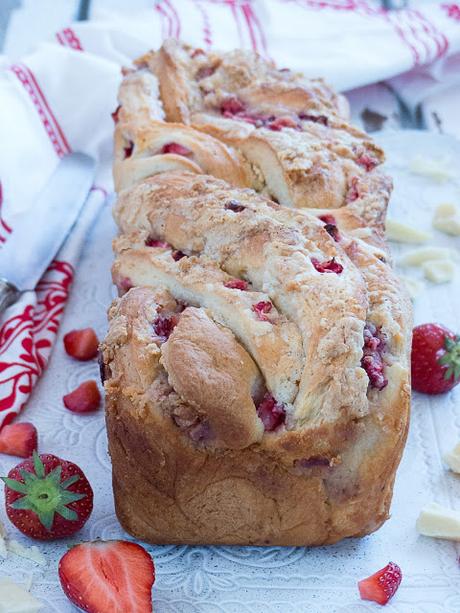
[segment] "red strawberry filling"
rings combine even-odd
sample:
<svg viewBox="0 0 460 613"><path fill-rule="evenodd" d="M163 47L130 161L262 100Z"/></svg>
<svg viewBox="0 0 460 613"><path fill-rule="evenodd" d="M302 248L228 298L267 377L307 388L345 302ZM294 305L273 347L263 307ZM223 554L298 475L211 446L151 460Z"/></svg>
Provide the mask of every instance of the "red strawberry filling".
<svg viewBox="0 0 460 613"><path fill-rule="evenodd" d="M346 197L346 201L348 202L352 202L358 199L361 195L360 193L358 181L359 181L358 177L352 177L350 183Z"/></svg>
<svg viewBox="0 0 460 613"><path fill-rule="evenodd" d="M196 48L191 52L190 57L193 59L198 56L201 55L205 55L205 51L204 50L200 48Z"/></svg>
<svg viewBox="0 0 460 613"><path fill-rule="evenodd" d="M235 200L231 200L225 204L225 209L237 213L242 212L246 207L240 204L239 201Z"/></svg>
<svg viewBox="0 0 460 613"><path fill-rule="evenodd" d="M238 279L233 279L224 283L224 286L230 289L247 290L248 286L248 282L244 280Z"/></svg>
<svg viewBox="0 0 460 613"><path fill-rule="evenodd" d="M237 97L231 96L222 101L220 111L223 116L231 119L236 118L251 124L257 127L266 127L274 131L280 131L284 128L302 129L301 125L291 117L287 116L278 117L265 115L258 113L247 112L245 106Z"/></svg>
<svg viewBox="0 0 460 613"><path fill-rule="evenodd" d="M279 427L285 420L286 412L283 404L276 401L274 397L269 393L267 392L261 402L257 407L257 413L264 425L265 431L272 431Z"/></svg>
<svg viewBox="0 0 460 613"><path fill-rule="evenodd" d="M192 154L192 151L186 147L178 143L172 142L164 145L161 150L163 154L174 154L182 156L188 156Z"/></svg>
<svg viewBox="0 0 460 613"><path fill-rule="evenodd" d="M364 329L364 339L363 356L361 360L361 365L368 375L371 387L380 390L384 389L389 382L384 376L384 364L382 356L385 347L385 343L380 334L380 330L373 323L367 323Z"/></svg>
<svg viewBox="0 0 460 613"><path fill-rule="evenodd" d="M244 104L235 96L231 96L223 100L220 108L222 116L223 115L230 118L239 113L244 112L245 108Z"/></svg>
<svg viewBox="0 0 460 613"><path fill-rule="evenodd" d="M200 68L196 74L196 80L201 80L210 76L216 71L217 66L204 66Z"/></svg>
<svg viewBox="0 0 460 613"><path fill-rule="evenodd" d="M309 121L316 123L319 123L325 126L329 125L328 124L328 117L324 115L313 115L306 113L299 113L298 117L299 117L300 120Z"/></svg>
<svg viewBox="0 0 460 613"><path fill-rule="evenodd" d="M356 163L361 166L364 167L367 172L368 172L375 168L378 164L379 163L377 159L373 157L368 154L363 154L356 158Z"/></svg>
<svg viewBox="0 0 460 613"><path fill-rule="evenodd" d="M326 214L318 218L325 223L324 228L333 239L337 242L340 240L340 234L336 224L336 221L333 215Z"/></svg>
<svg viewBox="0 0 460 613"><path fill-rule="evenodd" d="M176 261L178 261L184 257L187 257L186 254L179 250L173 250L171 256L172 254L172 258Z"/></svg>
<svg viewBox="0 0 460 613"><path fill-rule="evenodd" d="M153 328L156 335L160 338L161 342L165 342L169 337L178 322L178 316L175 314L173 314L168 316L162 315L157 316L153 323Z"/></svg>
<svg viewBox="0 0 460 613"><path fill-rule="evenodd" d="M261 301L251 306L253 311L256 313L258 319L262 321L269 321L267 314L271 311L273 306L270 301Z"/></svg>
<svg viewBox="0 0 460 613"><path fill-rule="evenodd" d="M112 114L111 112L111 116L115 124L117 124L119 120L119 112L121 108L120 104Z"/></svg>
<svg viewBox="0 0 460 613"><path fill-rule="evenodd" d="M296 121L289 117L278 117L271 121L268 121L266 125L270 130L275 131L280 131L285 127L299 130L303 129Z"/></svg>
<svg viewBox="0 0 460 613"><path fill-rule="evenodd" d="M211 430L209 424L206 422L199 421L199 422L192 426L187 432L191 439L195 442L201 442L207 440L211 437Z"/></svg>
<svg viewBox="0 0 460 613"><path fill-rule="evenodd" d="M168 248L171 246L168 242L148 237L145 242L145 245L149 247Z"/></svg>
<svg viewBox="0 0 460 613"><path fill-rule="evenodd" d="M331 464L330 460L326 457L322 456L312 456L308 458L302 458L295 461L295 465L304 468L325 467L329 467Z"/></svg>
<svg viewBox="0 0 460 613"><path fill-rule="evenodd" d="M134 144L131 140L130 142L129 140L128 145L127 144L124 148L124 158L126 159L130 157L131 157L134 148Z"/></svg>
<svg viewBox="0 0 460 613"><path fill-rule="evenodd" d="M325 262L321 262L315 258L311 258L312 263L316 270L321 273L330 273L341 274L343 270L343 266L334 260L336 259L334 258Z"/></svg>
<svg viewBox="0 0 460 613"><path fill-rule="evenodd" d="M133 286L131 279L127 277L122 277L117 283L118 287L124 291L126 292L130 290Z"/></svg>

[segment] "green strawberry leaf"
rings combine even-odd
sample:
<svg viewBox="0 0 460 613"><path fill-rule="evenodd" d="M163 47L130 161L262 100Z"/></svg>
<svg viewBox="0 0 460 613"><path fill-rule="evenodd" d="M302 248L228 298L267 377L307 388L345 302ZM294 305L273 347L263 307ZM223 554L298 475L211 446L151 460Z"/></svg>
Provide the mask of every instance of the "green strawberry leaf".
<svg viewBox="0 0 460 613"><path fill-rule="evenodd" d="M27 489L26 484L6 477L2 477L2 481L3 480L7 487L16 492L24 494L27 494Z"/></svg>
<svg viewBox="0 0 460 613"><path fill-rule="evenodd" d="M39 456L37 452L37 451L34 450L33 455L33 460L35 472L38 478L44 478L45 476L45 470L44 465Z"/></svg>

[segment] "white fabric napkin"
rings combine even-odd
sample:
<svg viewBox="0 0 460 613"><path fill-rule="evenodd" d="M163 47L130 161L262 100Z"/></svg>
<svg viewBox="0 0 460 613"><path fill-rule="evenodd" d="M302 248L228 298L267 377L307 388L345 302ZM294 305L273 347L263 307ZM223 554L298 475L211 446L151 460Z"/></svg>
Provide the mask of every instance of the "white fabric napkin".
<svg viewBox="0 0 460 613"><path fill-rule="evenodd" d="M380 9L377 4L363 0L160 0L153 2L135 1L138 13L118 11L95 10L92 21L70 25L20 61L3 58L0 63L0 183L2 190L0 217L0 242L5 242L24 217L32 210L38 193L49 178L60 157L70 151L82 151L98 159L98 172L95 185L78 224L34 292L27 293L5 313L0 326L0 426L12 420L25 404L49 357L83 241L112 186L110 168L113 129L110 114L116 106L116 94L120 78L120 67L171 35L202 48L231 49L237 47L253 49L283 66L301 70L312 76L323 76L339 89L344 90L416 70L415 74L430 75L431 82L448 73L450 84L460 81L460 6L452 3L425 2L422 8L389 13Z"/></svg>

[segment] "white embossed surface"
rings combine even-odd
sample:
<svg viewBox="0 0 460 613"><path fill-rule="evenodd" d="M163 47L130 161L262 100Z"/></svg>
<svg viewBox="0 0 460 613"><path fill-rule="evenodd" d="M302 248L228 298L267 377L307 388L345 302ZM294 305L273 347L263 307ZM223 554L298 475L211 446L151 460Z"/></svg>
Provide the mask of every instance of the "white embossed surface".
<svg viewBox="0 0 460 613"><path fill-rule="evenodd" d="M155 560L157 575L153 596L155 613L340 613L354 613L377 610L378 606L359 599L356 582L392 560L401 566L404 578L398 593L385 609L389 613L452 613L460 611L460 571L457 545L418 536L415 530L415 520L422 505L431 500L460 509L460 479L443 468L441 456L460 439L460 388L444 398L414 397L409 438L397 479L391 519L375 534L360 540L352 540L326 548L259 548L162 546L148 548ZM53 453L78 463L89 477L95 492L94 511L86 526L74 539L39 545L49 562L46 568L12 555L0 563L0 576L8 575L20 583L33 575L32 593L43 601L45 613L69 613L74 610L61 591L57 576L57 562L70 543L95 538L129 538L121 529L114 515L103 413L81 416L70 413L62 406L62 396L83 380L98 377L97 363L77 363L65 355L61 341L63 333L75 327L93 326L101 338L106 330L106 309L114 294L110 279L111 250L110 242L115 230L108 207L103 212L87 242L51 362L21 419L34 421L40 431L40 451ZM431 226L432 209L440 202L448 200L460 203L460 147L446 137L410 132L386 133L379 139L386 148L389 160L388 169L395 177L396 189L390 208L391 216L425 229ZM460 273L453 283L438 286L428 285L415 304L415 322L439 321L453 328L460 329ZM418 154L433 158L446 157L457 175L456 180L440 183L407 173L407 164ZM459 247L460 240L434 231L432 244ZM11 537L30 545L6 519L1 496L0 520L4 521ZM0 458L0 474L4 475L17 461L2 454ZM392 250L397 260L400 246Z"/></svg>

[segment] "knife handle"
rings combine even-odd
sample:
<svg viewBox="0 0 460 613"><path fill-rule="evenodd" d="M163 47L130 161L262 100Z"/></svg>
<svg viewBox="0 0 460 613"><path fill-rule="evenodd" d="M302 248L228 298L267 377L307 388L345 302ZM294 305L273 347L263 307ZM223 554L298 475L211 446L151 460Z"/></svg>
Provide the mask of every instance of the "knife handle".
<svg viewBox="0 0 460 613"><path fill-rule="evenodd" d="M5 279L0 277L0 314L4 312L8 307L18 300L20 293L18 289L12 284Z"/></svg>

